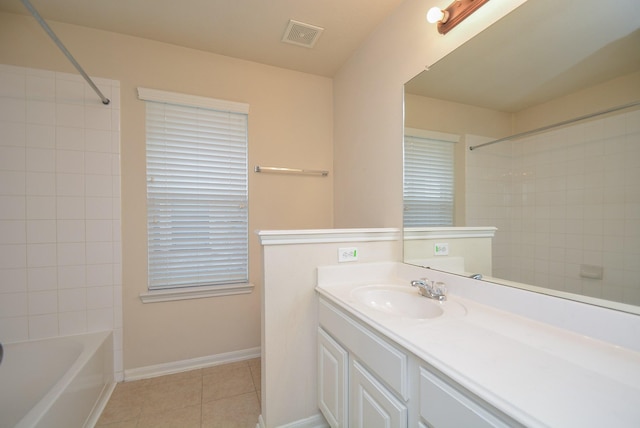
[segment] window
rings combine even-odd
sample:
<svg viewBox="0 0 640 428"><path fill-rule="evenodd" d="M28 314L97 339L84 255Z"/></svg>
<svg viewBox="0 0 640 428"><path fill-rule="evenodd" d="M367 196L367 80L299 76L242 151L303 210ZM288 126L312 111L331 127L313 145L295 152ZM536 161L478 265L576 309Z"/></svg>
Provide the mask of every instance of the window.
<svg viewBox="0 0 640 428"><path fill-rule="evenodd" d="M454 202L454 144L458 137L451 135L412 129L406 129L404 144L404 189L403 193L404 207L404 227L453 226Z"/></svg>
<svg viewBox="0 0 640 428"><path fill-rule="evenodd" d="M147 212L148 252L148 287L150 291L196 287L222 288L226 290L234 290L233 284L248 285L248 196L247 173L247 137L248 105L227 102L154 90L139 88L139 97L146 101Z"/></svg>

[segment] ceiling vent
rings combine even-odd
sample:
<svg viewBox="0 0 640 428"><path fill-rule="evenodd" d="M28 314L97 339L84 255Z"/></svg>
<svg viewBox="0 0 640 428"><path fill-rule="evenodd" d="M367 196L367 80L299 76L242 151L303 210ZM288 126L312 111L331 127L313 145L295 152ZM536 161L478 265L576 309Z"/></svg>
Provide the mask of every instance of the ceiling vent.
<svg viewBox="0 0 640 428"><path fill-rule="evenodd" d="M289 43L310 48L314 46L324 29L320 27L292 20L290 20L282 39L283 42Z"/></svg>

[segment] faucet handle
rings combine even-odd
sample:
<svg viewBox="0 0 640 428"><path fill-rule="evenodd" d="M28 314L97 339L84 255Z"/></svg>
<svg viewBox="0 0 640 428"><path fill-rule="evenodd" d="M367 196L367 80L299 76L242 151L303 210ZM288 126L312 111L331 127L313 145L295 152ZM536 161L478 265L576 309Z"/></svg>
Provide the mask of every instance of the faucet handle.
<svg viewBox="0 0 640 428"><path fill-rule="evenodd" d="M435 282L433 285L433 292L438 295L446 295L447 293L447 287L445 283L443 282Z"/></svg>

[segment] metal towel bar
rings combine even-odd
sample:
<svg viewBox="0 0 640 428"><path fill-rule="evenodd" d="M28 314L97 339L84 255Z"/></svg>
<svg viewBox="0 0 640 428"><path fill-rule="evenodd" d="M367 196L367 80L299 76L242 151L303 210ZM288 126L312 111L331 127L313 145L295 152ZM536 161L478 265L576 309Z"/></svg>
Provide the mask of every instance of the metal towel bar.
<svg viewBox="0 0 640 428"><path fill-rule="evenodd" d="M317 175L326 176L330 173L325 170L313 170L301 169L278 167L271 167L255 166L254 171L258 173L264 172L279 173L287 173L309 175Z"/></svg>

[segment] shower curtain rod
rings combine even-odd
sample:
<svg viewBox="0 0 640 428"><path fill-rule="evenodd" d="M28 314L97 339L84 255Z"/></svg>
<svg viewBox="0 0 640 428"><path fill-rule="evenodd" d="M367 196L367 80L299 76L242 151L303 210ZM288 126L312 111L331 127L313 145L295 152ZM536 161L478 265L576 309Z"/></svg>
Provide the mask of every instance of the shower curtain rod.
<svg viewBox="0 0 640 428"><path fill-rule="evenodd" d="M477 145L468 147L470 151L475 149L505 141L512 140L531 135L543 132L548 130L566 125L598 116L621 110L640 105L640 101L635 101L630 103L614 107L608 109L585 115L574 118L556 123L520 133Z"/></svg>
<svg viewBox="0 0 640 428"><path fill-rule="evenodd" d="M35 8L31 4L28 0L20 0L27 9L54 42L91 87L99 97L104 105L108 105L111 101L103 95L103 94L79 64L44 20Z"/></svg>

